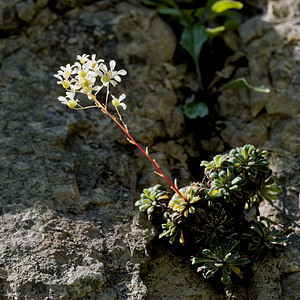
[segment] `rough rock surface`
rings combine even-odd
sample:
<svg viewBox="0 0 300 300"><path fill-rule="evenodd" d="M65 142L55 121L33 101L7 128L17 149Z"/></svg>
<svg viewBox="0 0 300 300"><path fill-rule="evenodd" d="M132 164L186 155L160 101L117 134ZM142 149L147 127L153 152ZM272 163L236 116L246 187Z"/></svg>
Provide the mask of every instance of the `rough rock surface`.
<svg viewBox="0 0 300 300"><path fill-rule="evenodd" d="M299 174L300 156L300 102L299 98L300 92L300 50L299 37L300 29L299 20L300 12L299 1L268 1L264 14L251 18L240 27L240 35L242 39L242 50L245 54L248 61L248 68L237 71L247 75L247 79L255 85L266 84L272 91L268 94L264 94L240 90L227 90L219 99L220 134L224 141L231 147L235 147L245 143L251 143L263 149L267 149L271 154L271 167L283 190L273 208L266 204L260 209L261 214L272 219L276 225L283 224L287 234L291 234L285 251L277 257L267 257L263 263L254 267L254 276L249 289L249 299L298 299L300 294L299 286L300 272L300 217L299 213L300 203L300 178Z"/></svg>
<svg viewBox="0 0 300 300"><path fill-rule="evenodd" d="M123 115L134 137L149 149L168 175L179 178L181 186L193 180L187 166L187 154L192 152L184 136L184 119L174 91L168 79L176 70L171 63L177 41L171 30L154 12L139 5L138 1L96 1L0 0L0 31L3 37L0 41L0 129L0 204L1 208L0 221L0 299L223 299L222 293L215 290L186 264L166 249L152 242L156 232L143 215L139 215L134 203L143 187L159 182L166 186L153 172L153 168L106 116L95 110L77 112L60 105L56 98L63 92L53 76L61 65L73 62L77 54L86 53L117 61L117 67L126 69L128 73L118 88L118 93L126 92L128 108ZM300 103L297 97L300 82L299 71L300 56L299 45L299 8L294 1L268 1L264 15L252 18L241 26L242 48L250 65L245 71L253 84L266 84L273 90L268 96L241 91L227 91L220 99L219 123L222 128L220 135L225 143L233 147L249 142L271 151L273 168L284 191L274 208L264 207L262 213L285 225L291 237L286 250L276 257L267 257L264 262L256 267L248 294L243 290L237 294L237 299L296 299L299 295L300 254L299 219L300 185L299 181L300 149L299 122Z"/></svg>

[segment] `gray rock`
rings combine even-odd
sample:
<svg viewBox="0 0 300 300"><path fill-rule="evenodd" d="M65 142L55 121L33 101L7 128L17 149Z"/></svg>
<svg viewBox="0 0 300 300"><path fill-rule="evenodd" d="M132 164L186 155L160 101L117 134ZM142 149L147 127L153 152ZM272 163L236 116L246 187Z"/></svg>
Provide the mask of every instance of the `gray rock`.
<svg viewBox="0 0 300 300"><path fill-rule="evenodd" d="M271 152L271 167L277 179L277 183L282 187L282 192L272 207L266 202L260 208L261 215L268 217L273 221L275 226L282 228L290 235L290 239L284 252L276 257L271 255L253 268L254 274L250 284L249 299L297 299L300 293L297 284L300 260L298 240L299 234L299 193L300 189L299 160L300 149L299 114L300 107L299 96L299 9L295 1L270 1L264 15L253 17L240 26L240 33L243 43L241 51L245 53L249 67L247 78L254 85L264 84L271 89L271 93L265 94L235 90L223 93L219 100L220 106L219 114L222 119L219 123L221 138L232 147L239 146L248 142Z"/></svg>
<svg viewBox="0 0 300 300"><path fill-rule="evenodd" d="M33 1L34 0L29 0L25 2L21 2L16 5L17 16L22 20L26 22L30 22L33 18L36 12L35 5Z"/></svg>
<svg viewBox="0 0 300 300"><path fill-rule="evenodd" d="M135 147L126 141L126 136L116 128L113 122L98 111L75 112L60 104L56 97L64 93L53 76L62 64L73 63L77 54L95 53L100 57L116 60L119 68L127 69L128 75L116 93L126 92L128 96L128 110L122 114L133 136L144 145L150 146L151 155L157 151L165 161L170 147L173 161L162 163L170 177L179 170L188 182L190 175L186 165L180 158L184 151L177 141L182 136L184 121L174 91L164 84L164 63L170 63L174 54L176 42L171 30L153 11L125 2L114 5L105 5L101 2L71 10L64 16L57 15L40 0L36 5L36 13L30 23L16 35L3 40L1 47L2 62L0 71L1 117L0 155L1 191L1 270L0 290L3 296L12 299L144 299L148 289L139 275L150 258L146 247L156 234L147 220L140 219L138 211L133 205L142 189L142 185L137 186L139 179L149 175L148 170L142 170L148 163ZM11 18L4 20L2 29L8 30L19 27L18 19L11 12ZM17 12L21 18L25 18L25 2L20 1ZM153 168L149 168L152 179L147 183L163 181L153 173ZM157 148L151 146L156 139L166 140ZM6 10L13 8L6 3Z"/></svg>
<svg viewBox="0 0 300 300"><path fill-rule="evenodd" d="M146 147L170 178L178 177L180 186L192 180L187 164L189 155L196 157L195 143L190 136L184 137L184 118L173 87L180 86L186 67L173 67L172 61L177 41L171 30L154 11L141 6L138 1L40 1L17 1L0 1L0 28L8 37L0 41L0 67L0 176L1 206L0 223L0 295L5 299L157 299L223 299L222 295L193 271L190 266L153 241L156 232L145 216L139 213L134 205L143 187L158 183L169 189L162 179L153 174L153 167L116 127L110 119L96 110L73 111L59 104L57 97L63 93L53 76L62 64L73 63L77 54L95 54L108 60L116 59L118 68L125 68L128 72L115 93L126 92L128 109L122 115L134 138ZM220 105L218 126L222 140L217 136L202 142L204 149L223 151L225 144L234 147L248 142L270 150L273 170L283 191L273 208L267 205L262 206L261 212L279 224L284 224L292 236L285 251L274 258L270 256L256 266L249 294L242 286L233 295L238 299L267 299L271 295L276 299L296 299L299 268L298 234L299 230L299 105L297 98L299 82L298 12L287 7L285 1L270 1L265 15L254 17L241 26L242 47L250 66L237 71L237 75L246 74L254 85L267 84L273 91L267 95L256 94L248 91L225 91L219 101ZM279 14L281 6L291 10L283 16Z"/></svg>

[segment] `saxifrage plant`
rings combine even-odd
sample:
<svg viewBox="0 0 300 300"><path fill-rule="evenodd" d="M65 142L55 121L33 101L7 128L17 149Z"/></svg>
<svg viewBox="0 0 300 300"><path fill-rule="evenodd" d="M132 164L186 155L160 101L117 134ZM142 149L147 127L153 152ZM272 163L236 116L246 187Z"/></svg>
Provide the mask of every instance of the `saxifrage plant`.
<svg viewBox="0 0 300 300"><path fill-rule="evenodd" d="M274 246L282 244L286 239L279 230L270 227L269 221L265 224L258 219L259 213L259 204L266 200L272 205L281 189L274 185L275 181L267 159L268 153L248 144L242 147L238 147L225 154L215 156L212 161L202 161L201 166L205 168L202 182L193 184L178 190L186 197L182 198L177 194L170 198L168 205L164 205L162 210L155 212L150 216L154 224L160 223L162 228L156 227L162 231L159 238L168 237L171 244L177 241L185 248L195 250L189 250L194 257L191 263L196 264L203 263L204 265L197 269L203 273L204 278L220 277L222 283L226 285L236 276L242 279L242 270L245 264L250 265L256 260L261 258L266 252Z"/></svg>
<svg viewBox="0 0 300 300"><path fill-rule="evenodd" d="M241 278L243 264L249 264L249 257L256 260L267 250L286 240L278 230L271 227L267 220L267 225L257 219L259 204L266 199L272 205L280 188L274 186L274 179L267 160L268 152L260 150L251 145L235 148L226 154L218 155L211 161L202 161L201 166L205 167L202 183L192 183L186 187L178 188L177 181L173 183L163 172L156 161L149 156L148 147L144 150L133 138L122 118L119 108L126 109L126 104L122 102L126 97L125 93L117 97L110 93L110 86L115 87L121 80L121 76L127 75L125 70L115 71L116 62L111 60L108 68L103 59L96 59L96 55L90 56L85 54L76 56L78 61L61 68L55 76L66 91L66 95L57 97L60 102L72 109L79 110L91 108L98 108L103 114L108 116L126 134L128 141L137 147L150 161L156 169L156 173L165 179L170 185L174 193L173 195L159 189L159 185L144 189L136 204L162 231L158 237L168 237L170 244L177 242L188 249L194 257L192 263L205 263L202 268L204 277L208 278L221 275L221 280L226 286L232 279L232 273ZM76 97L78 94L85 94L92 104L84 107ZM109 97L115 110L115 115L109 111ZM105 97L100 101L99 93L102 89L106 89Z"/></svg>

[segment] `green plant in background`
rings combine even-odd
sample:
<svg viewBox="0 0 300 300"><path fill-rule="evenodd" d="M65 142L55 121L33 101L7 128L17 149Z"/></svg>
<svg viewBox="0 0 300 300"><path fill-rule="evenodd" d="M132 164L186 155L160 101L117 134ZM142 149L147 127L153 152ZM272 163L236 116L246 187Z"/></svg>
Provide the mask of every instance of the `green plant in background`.
<svg viewBox="0 0 300 300"><path fill-rule="evenodd" d="M222 270L221 282L224 284L228 284L231 280L230 276L233 271L238 277L243 278L243 274L238 266L242 266L251 262L248 258L241 258L238 252L232 250L238 245L239 241L233 239L226 243L219 245L215 239L209 243L211 249L204 249L201 254L207 258L202 258L194 257L192 260L192 264L204 263L204 266L197 270L203 272L203 277L207 279L214 275L218 270Z"/></svg>
<svg viewBox="0 0 300 300"><path fill-rule="evenodd" d="M155 8L159 14L170 16L182 26L179 39L179 43L189 54L193 61L198 79L200 89L204 90L201 72L201 65L200 56L204 47L210 47L213 41L216 37L238 28L240 24L241 16L237 12L243 8L243 3L239 1L229 0L207 0L205 4L196 1L191 5L190 1L160 0L141 0L142 3ZM208 106L202 101L196 100L192 100L184 105L184 113L189 119L203 118L209 114ZM266 86L254 86L248 83L245 78L237 78L218 89L221 91L234 88L245 88L256 92L265 93L271 92Z"/></svg>
<svg viewBox="0 0 300 300"><path fill-rule="evenodd" d="M158 0L154 1L148 0L141 0L142 3L155 7L160 14L169 15L178 19L180 23L184 26L180 39L180 43L185 50L189 53L193 60L195 65L197 76L201 82L201 76L199 62L199 58L203 45L208 39L212 39L219 34L229 28L231 29L238 26L238 22L234 21L233 18L234 14L228 12L233 9L242 9L243 5L240 1L212 0L208 0L205 7L198 7L191 9L181 9L179 5L173 0ZM220 26L210 27L210 25L218 16L226 16L227 18L226 22Z"/></svg>

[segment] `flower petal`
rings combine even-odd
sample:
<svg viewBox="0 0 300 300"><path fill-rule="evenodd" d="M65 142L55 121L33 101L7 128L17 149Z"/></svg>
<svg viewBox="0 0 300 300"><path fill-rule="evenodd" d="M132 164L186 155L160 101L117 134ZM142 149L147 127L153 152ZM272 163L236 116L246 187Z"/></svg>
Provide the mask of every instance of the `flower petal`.
<svg viewBox="0 0 300 300"><path fill-rule="evenodd" d="M110 80L110 82L114 87L116 87L118 84L119 83L113 80ZM109 82L107 83L108 85L109 83Z"/></svg>
<svg viewBox="0 0 300 300"><path fill-rule="evenodd" d="M117 72L118 74L123 76L127 74L127 71L123 69L122 69Z"/></svg>
<svg viewBox="0 0 300 300"><path fill-rule="evenodd" d="M119 103L119 107L120 105L125 111L127 107L125 103Z"/></svg>
<svg viewBox="0 0 300 300"><path fill-rule="evenodd" d="M115 77L114 75L114 79L119 82L121 81L121 79L117 74Z"/></svg>
<svg viewBox="0 0 300 300"><path fill-rule="evenodd" d="M125 94L121 94L119 97L119 101L121 101L125 99L126 97L126 95Z"/></svg>
<svg viewBox="0 0 300 300"><path fill-rule="evenodd" d="M101 70L102 71L105 73L109 72L108 71L107 66L103 63L101 63L99 67Z"/></svg>
<svg viewBox="0 0 300 300"><path fill-rule="evenodd" d="M58 99L62 104L68 105L68 101L65 97L61 96L59 96Z"/></svg>
<svg viewBox="0 0 300 300"><path fill-rule="evenodd" d="M111 60L109 64L110 66L110 70L113 71L116 65L116 64L115 60Z"/></svg>

